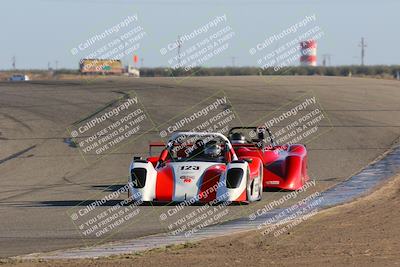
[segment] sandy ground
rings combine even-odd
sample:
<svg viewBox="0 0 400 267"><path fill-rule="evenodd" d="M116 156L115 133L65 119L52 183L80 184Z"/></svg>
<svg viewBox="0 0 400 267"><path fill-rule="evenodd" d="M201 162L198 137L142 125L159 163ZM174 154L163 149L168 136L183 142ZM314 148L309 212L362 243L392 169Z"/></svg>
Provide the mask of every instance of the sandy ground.
<svg viewBox="0 0 400 267"><path fill-rule="evenodd" d="M198 243L180 245L129 255L91 260L47 261L27 261L23 262L5 261L2 266L146 266L155 266L160 263L164 266L234 266L244 264L248 266L267 266L272 264L282 266L400 266L399 252L400 248L400 212L398 208L400 204L400 176L396 176L372 194L353 202L323 211L303 222L287 232L275 237L271 235L264 236L258 231L248 232L230 236L206 240Z"/></svg>

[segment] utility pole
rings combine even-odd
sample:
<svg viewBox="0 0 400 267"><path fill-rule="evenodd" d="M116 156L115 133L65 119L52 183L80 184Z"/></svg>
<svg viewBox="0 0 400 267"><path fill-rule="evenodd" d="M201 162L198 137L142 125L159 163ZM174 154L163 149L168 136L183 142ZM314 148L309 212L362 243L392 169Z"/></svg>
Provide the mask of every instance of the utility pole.
<svg viewBox="0 0 400 267"><path fill-rule="evenodd" d="M143 68L144 64L144 58L141 58L140 60L141 64L140 62L140 68Z"/></svg>
<svg viewBox="0 0 400 267"><path fill-rule="evenodd" d="M365 48L368 46L365 44L364 37L361 38L361 44L360 42L359 47L361 47L361 66L364 66L365 52Z"/></svg>
<svg viewBox="0 0 400 267"><path fill-rule="evenodd" d="M232 63L232 67L235 67L235 59L237 59L233 56L232 58L231 56Z"/></svg>
<svg viewBox="0 0 400 267"><path fill-rule="evenodd" d="M55 60L55 70L59 69L58 68L58 60Z"/></svg>
<svg viewBox="0 0 400 267"><path fill-rule="evenodd" d="M323 54L322 57L323 55L323 59L322 64L324 67L332 65L331 64L331 54Z"/></svg>
<svg viewBox="0 0 400 267"><path fill-rule="evenodd" d="M182 43L180 39L180 35L178 35L177 43L178 47L177 51L178 57L178 65L180 69L181 67L181 55L180 57Z"/></svg>
<svg viewBox="0 0 400 267"><path fill-rule="evenodd" d="M14 71L16 68L16 58L14 55L12 58L12 67Z"/></svg>

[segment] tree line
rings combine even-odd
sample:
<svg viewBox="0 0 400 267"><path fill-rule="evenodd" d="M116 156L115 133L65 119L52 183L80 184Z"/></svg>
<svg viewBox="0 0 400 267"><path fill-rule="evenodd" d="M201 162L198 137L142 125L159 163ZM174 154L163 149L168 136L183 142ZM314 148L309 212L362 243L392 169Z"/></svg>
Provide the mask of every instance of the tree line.
<svg viewBox="0 0 400 267"><path fill-rule="evenodd" d="M173 76L175 77L180 76L230 76L253 75L310 75L333 76L371 76L394 77L400 74L400 65L395 65L389 66L385 65L367 66L362 66L355 65L351 66L340 66L324 67L320 66L316 67L306 67L302 66L290 67L285 67L275 70L272 68L263 69L255 67L197 67L187 71L183 69L177 69L173 70L168 68L140 68L140 74L142 77Z"/></svg>

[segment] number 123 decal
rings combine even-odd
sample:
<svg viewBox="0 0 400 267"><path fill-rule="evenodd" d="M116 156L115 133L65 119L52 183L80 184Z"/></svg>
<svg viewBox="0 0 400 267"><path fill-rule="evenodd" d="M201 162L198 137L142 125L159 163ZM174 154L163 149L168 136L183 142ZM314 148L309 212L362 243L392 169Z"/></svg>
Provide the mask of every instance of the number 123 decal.
<svg viewBox="0 0 400 267"><path fill-rule="evenodd" d="M199 170L200 168L200 166L186 165L188 166L181 166L180 170Z"/></svg>

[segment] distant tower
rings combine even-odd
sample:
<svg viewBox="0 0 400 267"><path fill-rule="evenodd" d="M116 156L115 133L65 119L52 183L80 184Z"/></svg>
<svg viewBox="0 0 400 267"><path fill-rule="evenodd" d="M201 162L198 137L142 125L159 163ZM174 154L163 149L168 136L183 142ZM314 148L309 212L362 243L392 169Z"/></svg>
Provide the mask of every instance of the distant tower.
<svg viewBox="0 0 400 267"><path fill-rule="evenodd" d="M303 66L316 66L317 64L317 44L315 40L308 40L300 42L300 51L301 55L300 60L300 64Z"/></svg>
<svg viewBox="0 0 400 267"><path fill-rule="evenodd" d="M179 68L182 67L181 64L181 50L182 44L181 37L182 36L178 35L177 44L177 48L178 64Z"/></svg>
<svg viewBox="0 0 400 267"><path fill-rule="evenodd" d="M322 64L324 67L332 65L331 64L331 54L323 54L322 57L323 55L323 59Z"/></svg>
<svg viewBox="0 0 400 267"><path fill-rule="evenodd" d="M360 42L359 47L361 47L361 66L364 66L365 54L365 49L367 46L365 42L363 36L361 39L361 44Z"/></svg>

